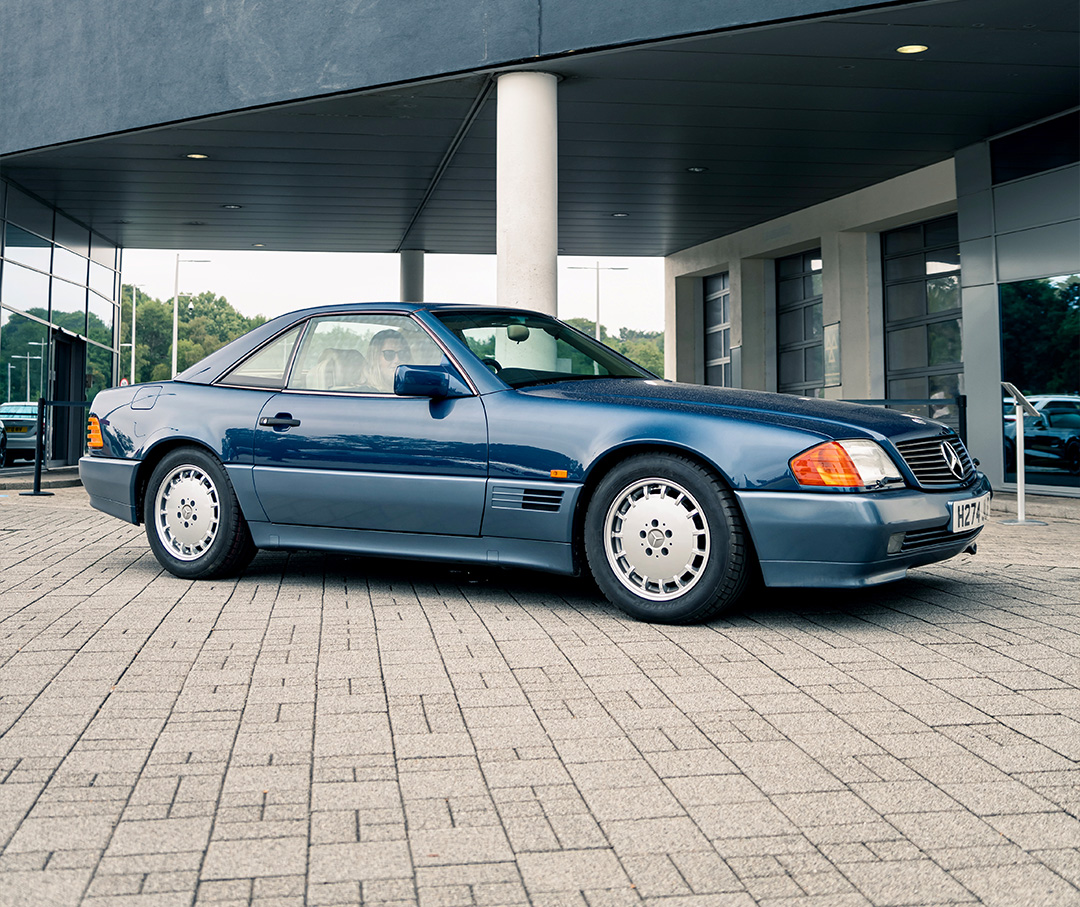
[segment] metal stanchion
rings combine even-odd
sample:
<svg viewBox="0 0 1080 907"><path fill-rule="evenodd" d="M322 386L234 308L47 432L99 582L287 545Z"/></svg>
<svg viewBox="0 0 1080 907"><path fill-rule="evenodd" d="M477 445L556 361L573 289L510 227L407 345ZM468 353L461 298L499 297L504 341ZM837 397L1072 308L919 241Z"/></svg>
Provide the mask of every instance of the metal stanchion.
<svg viewBox="0 0 1080 907"><path fill-rule="evenodd" d="M1001 381L1002 388L1013 397L1015 405L1015 419L1016 433L1015 448L1017 487L1017 520L1003 520L1002 523L1021 525L1048 525L1042 521L1026 519L1025 488L1025 451L1024 420L1025 412L1032 417L1039 418L1040 414L1013 384Z"/></svg>
<svg viewBox="0 0 1080 907"><path fill-rule="evenodd" d="M44 417L46 401L39 397L37 415L37 430L35 448L34 479L33 491L19 493L24 496L46 496L53 495L53 492L41 491L41 478L43 454Z"/></svg>

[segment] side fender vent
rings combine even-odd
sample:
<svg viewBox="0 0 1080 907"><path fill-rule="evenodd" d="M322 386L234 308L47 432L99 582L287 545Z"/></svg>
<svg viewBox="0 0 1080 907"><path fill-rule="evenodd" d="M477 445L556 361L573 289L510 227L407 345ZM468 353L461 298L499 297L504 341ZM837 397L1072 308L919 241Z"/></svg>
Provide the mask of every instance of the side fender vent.
<svg viewBox="0 0 1080 907"><path fill-rule="evenodd" d="M560 490L553 490L500 485L492 487L491 496L491 508L496 509L553 512L557 512L561 509L564 493Z"/></svg>

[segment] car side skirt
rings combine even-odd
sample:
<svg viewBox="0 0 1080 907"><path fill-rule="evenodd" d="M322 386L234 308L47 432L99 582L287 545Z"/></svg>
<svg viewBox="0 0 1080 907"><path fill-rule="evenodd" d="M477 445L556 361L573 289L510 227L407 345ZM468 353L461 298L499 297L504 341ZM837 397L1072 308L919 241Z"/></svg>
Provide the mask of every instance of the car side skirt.
<svg viewBox="0 0 1080 907"><path fill-rule="evenodd" d="M473 537L302 526L249 521L249 526L255 545L261 549L309 549L357 555L520 567L567 575L575 574L573 553L570 543L491 537Z"/></svg>

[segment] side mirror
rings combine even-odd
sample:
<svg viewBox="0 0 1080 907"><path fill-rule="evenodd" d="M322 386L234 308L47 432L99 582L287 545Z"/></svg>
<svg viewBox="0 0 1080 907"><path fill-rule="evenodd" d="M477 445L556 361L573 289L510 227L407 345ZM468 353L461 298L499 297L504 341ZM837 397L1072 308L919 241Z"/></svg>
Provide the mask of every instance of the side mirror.
<svg viewBox="0 0 1080 907"><path fill-rule="evenodd" d="M462 381L445 366L399 365L395 371L394 384L394 392L396 396L440 398L467 396L469 392L464 386Z"/></svg>

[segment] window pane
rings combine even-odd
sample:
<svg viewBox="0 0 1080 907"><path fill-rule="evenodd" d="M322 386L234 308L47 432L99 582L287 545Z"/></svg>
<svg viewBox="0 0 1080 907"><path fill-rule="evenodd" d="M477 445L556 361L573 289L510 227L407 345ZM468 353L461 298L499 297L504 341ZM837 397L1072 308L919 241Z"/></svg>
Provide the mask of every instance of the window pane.
<svg viewBox="0 0 1080 907"><path fill-rule="evenodd" d="M87 335L90 339L111 347L113 343L113 332L116 308L110 300L105 300L91 292L89 296Z"/></svg>
<svg viewBox="0 0 1080 907"><path fill-rule="evenodd" d="M57 214L55 222L55 241L82 256L88 257L90 249L90 231L61 214Z"/></svg>
<svg viewBox="0 0 1080 907"><path fill-rule="evenodd" d="M50 271L51 263L51 242L10 223L5 226L5 244L4 255L9 260L17 261L46 272Z"/></svg>
<svg viewBox="0 0 1080 907"><path fill-rule="evenodd" d="M111 299L115 298L115 272L108 268L106 268L95 262L90 262L90 287L101 295Z"/></svg>
<svg viewBox="0 0 1080 907"><path fill-rule="evenodd" d="M886 264L886 279L890 281L925 277L925 261L922 253L888 260Z"/></svg>
<svg viewBox="0 0 1080 907"><path fill-rule="evenodd" d="M48 329L44 324L3 309L0 313L0 366L5 398L14 401L34 401L47 395L48 349Z"/></svg>
<svg viewBox="0 0 1080 907"><path fill-rule="evenodd" d="M926 255L926 274L931 275L958 270L960 266L960 258L958 249L939 250Z"/></svg>
<svg viewBox="0 0 1080 907"><path fill-rule="evenodd" d="M51 239L53 231L53 213L51 209L20 191L12 187L8 190L7 207L7 219L12 222L45 238Z"/></svg>
<svg viewBox="0 0 1080 907"><path fill-rule="evenodd" d="M780 281L778 288L778 305L781 307L786 307L796 303L802 301L804 297L803 288L803 281L801 277L793 280L786 280Z"/></svg>
<svg viewBox="0 0 1080 907"><path fill-rule="evenodd" d="M711 331L705 335L705 355L706 361L711 361L722 358L726 356L724 339L727 333L727 330Z"/></svg>
<svg viewBox="0 0 1080 907"><path fill-rule="evenodd" d="M927 247L955 244L959 242L958 233L958 220L956 216L950 216L945 218L925 224L925 243Z"/></svg>
<svg viewBox="0 0 1080 907"><path fill-rule="evenodd" d="M931 314L960 308L960 279L958 275L949 276L926 281L926 289L928 309Z"/></svg>
<svg viewBox="0 0 1080 907"><path fill-rule="evenodd" d="M85 335L86 327L86 288L53 278L52 285L52 301L51 320L57 325L77 334Z"/></svg>
<svg viewBox="0 0 1080 907"><path fill-rule="evenodd" d="M822 304L818 303L804 309L804 316L805 324L804 335L807 340L820 339L823 335L822 310Z"/></svg>
<svg viewBox="0 0 1080 907"><path fill-rule="evenodd" d="M889 359L888 366L890 370L902 370L925 367L927 363L926 328L920 325L908 329L893 331L888 334L888 345Z"/></svg>
<svg viewBox="0 0 1080 907"><path fill-rule="evenodd" d="M113 384L112 366L113 362L113 353L109 350L103 349L93 344L87 344L86 400L92 400L97 392Z"/></svg>
<svg viewBox="0 0 1080 907"><path fill-rule="evenodd" d="M280 387L284 384L285 372L297 340L303 328L301 325L287 332L239 365L221 379L219 383L237 386L262 387Z"/></svg>
<svg viewBox="0 0 1080 907"><path fill-rule="evenodd" d="M395 369L401 364L438 364L442 359L441 351L431 338L406 316L327 316L312 321L290 378L290 387L318 390L392 393ZM543 342L543 330L526 334L521 346ZM508 363L500 358L500 364L506 367ZM572 359L569 351L563 358Z"/></svg>
<svg viewBox="0 0 1080 907"><path fill-rule="evenodd" d="M800 383L804 380L803 371L803 350L781 352L779 365L780 381L783 385Z"/></svg>
<svg viewBox="0 0 1080 907"><path fill-rule="evenodd" d="M779 317L779 342L783 345L802 342L803 321L802 310L797 309L791 312L781 313Z"/></svg>
<svg viewBox="0 0 1080 907"><path fill-rule="evenodd" d="M96 262L111 269L115 269L116 265L116 246L112 243L108 241L96 234L91 234L91 250L90 257Z"/></svg>
<svg viewBox="0 0 1080 907"><path fill-rule="evenodd" d="M895 255L920 249L923 245L922 232L921 226L916 225L908 228L890 231L884 236L884 251L886 255Z"/></svg>
<svg viewBox="0 0 1080 907"><path fill-rule="evenodd" d="M53 261L53 272L56 276L61 277L72 282L79 283L85 286L88 281L88 259L59 247L55 247Z"/></svg>
<svg viewBox="0 0 1080 907"><path fill-rule="evenodd" d="M3 270L3 277L0 286L0 293L3 303L43 318L48 318L49 292L49 279L47 275L21 267L10 262L5 262Z"/></svg>
<svg viewBox="0 0 1080 907"><path fill-rule="evenodd" d="M962 392L962 374L957 374L929 376L928 381L930 398L935 399L957 398ZM958 422L958 408L954 405L933 405L930 409L931 418L954 424Z"/></svg>
<svg viewBox="0 0 1080 907"><path fill-rule="evenodd" d="M811 382L822 382L824 378L823 351L823 346L814 346L806 349L805 354L805 380Z"/></svg>
<svg viewBox="0 0 1080 907"><path fill-rule="evenodd" d="M929 365L936 366L945 364L960 363L962 359L961 348L961 326L960 319L933 323L927 326L929 349Z"/></svg>
<svg viewBox="0 0 1080 907"><path fill-rule="evenodd" d="M924 290L925 282L920 281L894 285L886 287L887 307L887 321L892 322L901 321L925 315L924 298Z"/></svg>

